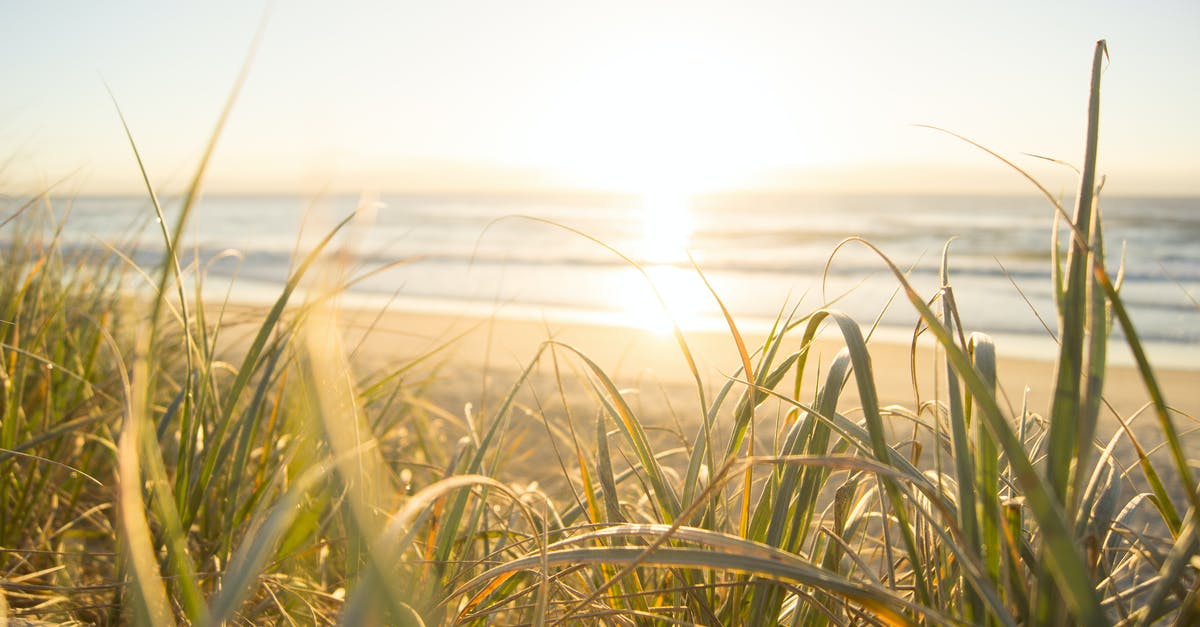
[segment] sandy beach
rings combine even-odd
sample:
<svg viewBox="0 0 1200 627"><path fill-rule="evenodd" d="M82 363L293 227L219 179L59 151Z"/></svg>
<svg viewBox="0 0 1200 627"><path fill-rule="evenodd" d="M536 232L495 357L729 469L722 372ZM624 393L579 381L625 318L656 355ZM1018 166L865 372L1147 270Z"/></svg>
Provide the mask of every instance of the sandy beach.
<svg viewBox="0 0 1200 627"><path fill-rule="evenodd" d="M681 444L690 441L700 420L700 397L681 350L672 335L606 325L496 317L456 317L400 311L341 311L339 317L353 362L368 377L418 362L404 377L410 381L425 380L423 391L446 412L461 417L469 403L475 415L488 415L548 340L572 347L593 361L623 390L641 420L674 434ZM519 397L527 405L543 408L548 416L562 415L560 409L566 403L578 429L590 431L598 405L582 383L583 361L566 350L558 350L559 376L548 353L542 357ZM939 371L928 348L918 350L919 400L912 383L909 345L894 341L872 340L869 344L880 404L911 408L945 394L943 386L935 390L933 371ZM1132 368L1119 365L1109 367L1104 396L1111 409L1103 409L1098 438L1105 441L1120 428L1113 412L1132 420L1133 431L1146 447L1162 442L1161 429L1151 411L1142 411L1149 399L1142 380ZM1013 416L1020 414L1023 404L1031 414L1047 414L1055 369L1050 361L1006 355L1004 343L997 343L1000 384ZM740 365L735 343L728 332L695 331L684 333L704 385L707 403ZM1200 408L1200 370L1176 368L1155 371L1168 403L1177 410L1176 426L1182 433L1193 430ZM810 402L829 362L842 346L830 328L821 334L809 364L801 400ZM838 410L851 417L857 415L858 395L852 382L847 388ZM799 349L801 330L796 329L783 347L789 352ZM750 334L745 339L751 353L765 338ZM783 412L759 412L773 421ZM557 380L562 379L568 393L560 395ZM791 378L778 387L790 394Z"/></svg>
<svg viewBox="0 0 1200 627"><path fill-rule="evenodd" d="M655 383L670 387L695 387L687 363L674 335L624 327L576 322L540 321L501 317L454 317L399 311L386 312L344 311L339 314L347 330L347 346L366 367L398 366L436 350L427 361L467 372L486 372L493 380L514 374L536 356L539 347L550 339L575 348L595 362L620 385ZM1004 343L997 342L1001 387L1017 409L1027 386L1029 411L1044 414L1052 391L1053 364L1048 360L1006 355ZM879 397L883 404L912 405L916 397L912 386L909 345L888 339L869 341ZM740 363L736 345L729 332L705 331L683 331L706 387L714 390L735 374ZM1170 405L1190 415L1200 414L1200 358L1195 369L1159 368L1154 371ZM1128 416L1145 404L1148 398L1144 384L1132 366L1110 364L1105 386L1105 398L1116 411ZM842 346L831 328L819 335L816 351L810 359L810 367L830 360ZM932 369L928 347L923 341L917 360L923 388L932 380L923 375ZM790 352L799 348L801 329L792 330L783 346ZM751 353L766 338L760 334L746 334L744 340ZM927 401L934 391L931 386L920 394ZM373 326L365 342L361 336L364 329Z"/></svg>
<svg viewBox="0 0 1200 627"><path fill-rule="evenodd" d="M659 451L692 446L703 420L702 402L708 407L741 363L729 331L687 331L683 332L704 387L703 401L674 335L612 325L500 316L453 316L393 309L383 311L339 309L333 319L343 332L343 348L365 386L388 376L387 386L399 386L408 402L439 421L440 427L423 437L434 437L446 456L468 432L468 423L483 431L527 367L531 373L517 388L514 410L509 414L507 456L496 476L524 485L532 481L565 499L571 490L566 481L576 462L568 437L568 423L589 456L595 453L596 422L601 406L581 354L587 357L613 381ZM909 344L883 333L868 343L880 406L892 406L890 442L907 451L914 436L912 409L935 400L946 403L944 364L934 356L928 336L921 339L916 366L918 386L914 392ZM1120 364L1109 366L1096 440L1100 448L1121 431L1118 415L1126 419L1138 442L1160 462L1169 463L1160 446L1165 440L1141 378L1133 368ZM998 375L1008 416L1017 417L1027 410L1031 442L1038 439L1053 389L1054 366L1048 359L1034 359L1006 353L1004 341L997 341ZM1200 434L1194 417L1200 415L1199 369L1161 368L1155 372L1188 451L1200 451ZM808 362L800 402L811 403L827 375L828 364L844 345L829 325L820 334ZM760 451L773 450L791 405L769 399L755 411ZM741 385L736 383L716 414L716 435L724 443ZM838 412L856 421L862 415L855 381L849 381L838 405ZM233 306L231 320L262 321L262 308ZM1119 466L1127 467L1136 461L1124 435L1115 450ZM915 438L929 451L931 411L919 416L924 426ZM232 353L249 338L247 326L225 336ZM787 333L782 354L799 350L803 328ZM763 343L764 335L749 332L744 339L751 354ZM775 390L791 397L794 380L790 374ZM932 454L924 454L921 465L934 464ZM610 443L619 448L621 438L611 434ZM1176 490L1173 472L1166 480Z"/></svg>

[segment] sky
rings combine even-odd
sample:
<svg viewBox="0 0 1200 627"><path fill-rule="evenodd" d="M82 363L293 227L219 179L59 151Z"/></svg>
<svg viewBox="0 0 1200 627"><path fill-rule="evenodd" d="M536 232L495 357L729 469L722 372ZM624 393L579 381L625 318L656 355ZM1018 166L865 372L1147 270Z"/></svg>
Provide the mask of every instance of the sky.
<svg viewBox="0 0 1200 627"><path fill-rule="evenodd" d="M270 6L251 1L97 3L48 0L0 3L0 193L34 193L52 186L71 193L138 193L142 182L112 99L124 113L154 185L167 193L188 182L266 14L261 41L206 178L206 190L220 192L494 191L577 188L640 192L702 192L728 189L1026 193L1032 188L981 151L917 124L932 124L970 137L1030 167L1053 191L1072 191L1070 170L1022 154L1039 154L1078 164L1082 156L1089 67L1096 39L1107 38L1111 56L1104 75L1100 160L1110 193L1200 195L1200 2L736 2L568 1L311 2L280 0Z"/></svg>

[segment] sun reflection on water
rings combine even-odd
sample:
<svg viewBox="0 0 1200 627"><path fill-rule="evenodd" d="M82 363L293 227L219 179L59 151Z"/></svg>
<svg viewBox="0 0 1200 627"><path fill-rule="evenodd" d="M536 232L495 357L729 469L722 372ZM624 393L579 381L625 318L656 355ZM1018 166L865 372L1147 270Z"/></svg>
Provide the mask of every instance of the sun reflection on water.
<svg viewBox="0 0 1200 627"><path fill-rule="evenodd" d="M669 333L672 329L672 318L682 328L695 327L699 322L701 312L709 297L701 281L688 263L688 250L692 234L691 198L688 194L666 189L644 193L642 199L642 238L640 244L640 255L645 272L657 290L662 303L646 283L646 278L635 272L627 273L626 280L628 298L624 300L624 312L630 325L657 333Z"/></svg>
<svg viewBox="0 0 1200 627"><path fill-rule="evenodd" d="M647 283L646 278L633 270L625 276L628 297L624 301L623 314L629 326L661 334L668 334L673 330L672 319L683 329L697 328L702 322L701 314L710 297L693 269L669 265L646 266L646 272L662 299L661 303Z"/></svg>
<svg viewBox="0 0 1200 627"><path fill-rule="evenodd" d="M688 194L664 189L645 193L642 198L642 209L643 235L641 245L642 258L646 264L670 264L686 262L692 231L691 200Z"/></svg>

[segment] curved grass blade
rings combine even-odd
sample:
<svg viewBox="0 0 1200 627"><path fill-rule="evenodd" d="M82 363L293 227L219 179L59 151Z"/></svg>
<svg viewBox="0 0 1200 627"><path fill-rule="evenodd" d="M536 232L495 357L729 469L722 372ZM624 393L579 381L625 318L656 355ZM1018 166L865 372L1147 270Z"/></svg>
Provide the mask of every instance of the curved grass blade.
<svg viewBox="0 0 1200 627"><path fill-rule="evenodd" d="M1090 577L1070 531L1064 510L1043 481L1025 452L1023 444L1013 432L988 384L972 364L969 356L958 346L949 330L945 328L904 276L902 271L875 246L861 238L850 238L877 254L904 289L909 301L943 348L947 359L952 362L958 375L972 395L989 430L1004 452L1041 532L1049 573L1057 585L1062 597L1079 620L1087 624L1097 624L1104 619L1098 598L1089 583Z"/></svg>
<svg viewBox="0 0 1200 627"><path fill-rule="evenodd" d="M426 516L436 501L455 492L476 486L495 491L505 496L513 502L532 529L539 528L536 517L530 507L522 501L521 496L499 481L483 475L457 475L436 482L418 492L398 511L394 514L382 533L373 552L373 569L369 572L367 581L362 583L354 602L365 603L370 601L374 587L380 585L373 580L382 577L385 581L393 578L388 570L413 543L417 526ZM545 543L539 542L535 561L547 567L542 572L548 574L548 562ZM543 576L539 593L539 604L544 604L547 581ZM469 606L463 609L464 613L469 610Z"/></svg>
<svg viewBox="0 0 1200 627"><path fill-rule="evenodd" d="M674 521L679 515L682 508L676 491L667 479L656 457L640 422L636 417L615 384L596 363L577 349L567 344L552 340L544 344L560 347L574 354L583 361L594 376L604 394L602 400L621 428L622 433L633 448L635 455L645 470L654 490L655 498L660 513L667 522Z"/></svg>

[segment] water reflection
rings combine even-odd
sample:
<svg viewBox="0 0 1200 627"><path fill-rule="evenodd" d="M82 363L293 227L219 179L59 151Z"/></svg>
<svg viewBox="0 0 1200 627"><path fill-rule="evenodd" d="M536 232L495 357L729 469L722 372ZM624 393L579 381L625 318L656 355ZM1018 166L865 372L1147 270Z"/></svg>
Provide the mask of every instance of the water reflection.
<svg viewBox="0 0 1200 627"><path fill-rule="evenodd" d="M651 191L643 195L642 208L643 236L641 246L641 256L646 264L686 263L688 249L692 232L691 200L688 194L667 189Z"/></svg>
<svg viewBox="0 0 1200 627"><path fill-rule="evenodd" d="M632 268L624 276L625 293L629 296L622 302L628 325L660 333L669 333L672 328L672 318L683 328L693 327L699 324L701 312L710 299L702 282L688 264L687 252L692 232L691 199L686 193L665 189L644 193L642 208L643 232L640 255L646 274L658 292L658 297L647 283L646 278Z"/></svg>

